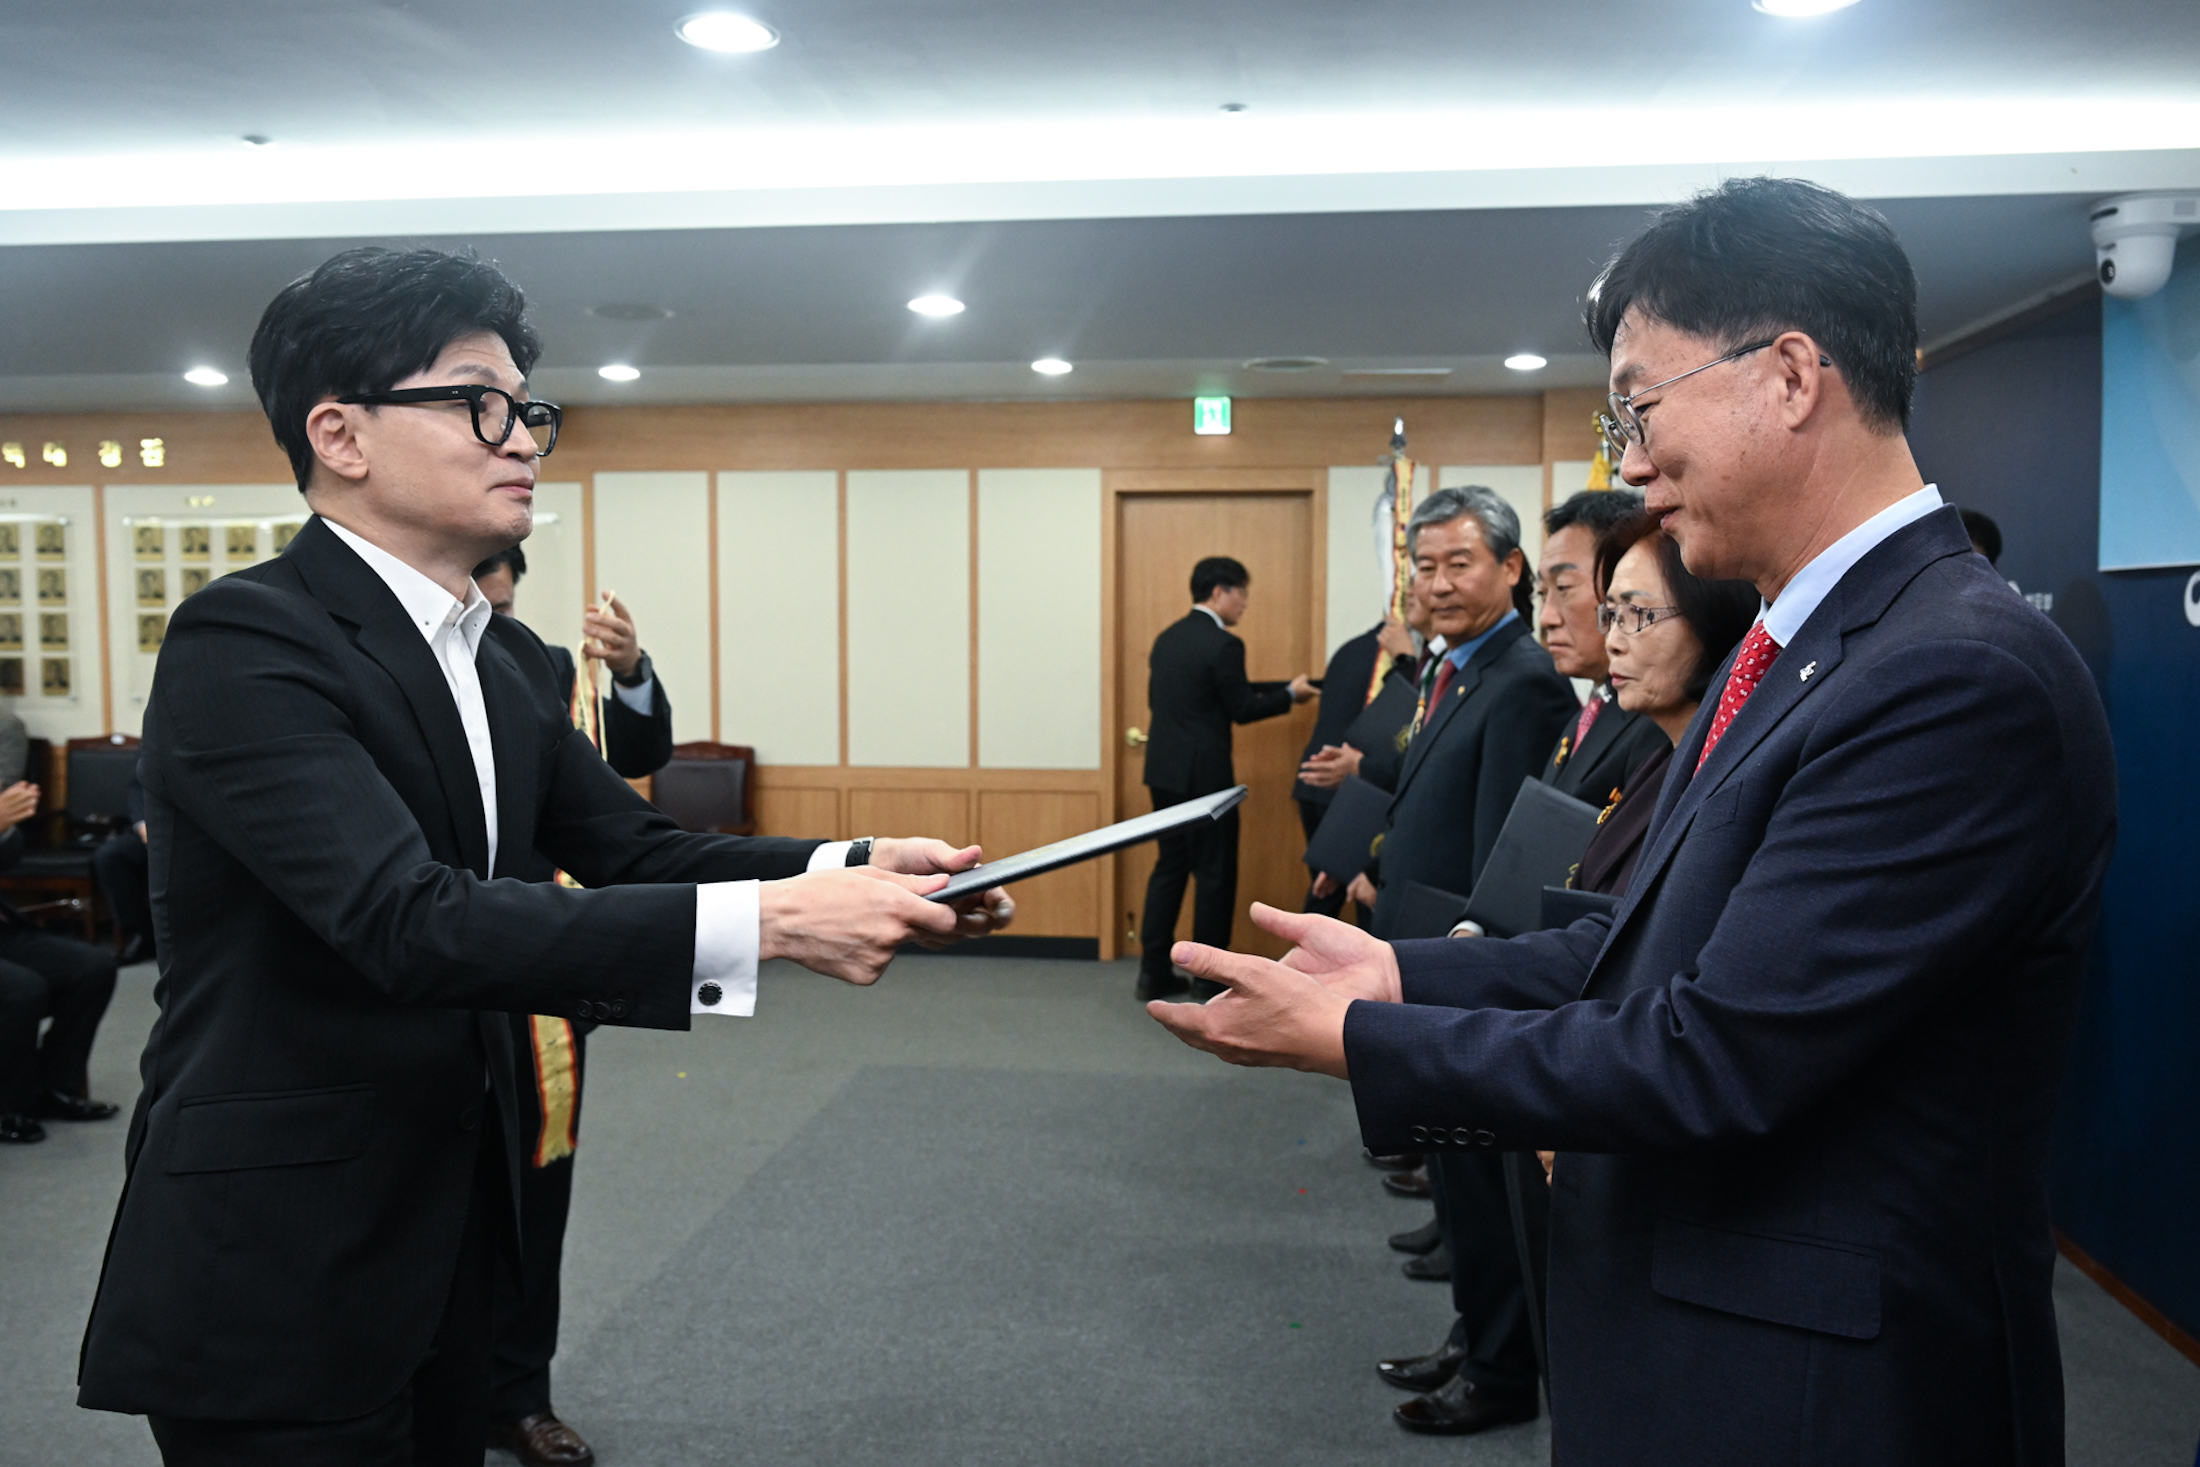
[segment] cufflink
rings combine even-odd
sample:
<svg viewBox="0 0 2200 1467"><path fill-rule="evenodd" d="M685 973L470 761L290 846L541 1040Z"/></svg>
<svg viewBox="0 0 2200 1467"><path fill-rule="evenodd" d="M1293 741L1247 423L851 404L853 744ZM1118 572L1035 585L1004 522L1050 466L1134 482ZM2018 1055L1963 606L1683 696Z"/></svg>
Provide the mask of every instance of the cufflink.
<svg viewBox="0 0 2200 1467"><path fill-rule="evenodd" d="M696 996L700 1003L707 1007L716 1007L724 997L722 987L716 982L705 982L698 988Z"/></svg>

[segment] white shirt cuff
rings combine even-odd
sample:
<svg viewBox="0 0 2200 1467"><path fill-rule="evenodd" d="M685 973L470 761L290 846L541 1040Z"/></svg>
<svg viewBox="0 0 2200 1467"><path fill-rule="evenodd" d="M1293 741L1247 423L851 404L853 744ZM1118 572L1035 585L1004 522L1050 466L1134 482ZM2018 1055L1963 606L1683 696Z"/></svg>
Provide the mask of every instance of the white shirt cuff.
<svg viewBox="0 0 2200 1467"><path fill-rule="evenodd" d="M631 687L621 684L614 678L612 682L613 693L621 703L637 713L646 716L653 712L654 680L653 676Z"/></svg>
<svg viewBox="0 0 2200 1467"><path fill-rule="evenodd" d="M760 883L756 881L707 883L697 886L694 969L691 990L691 1014L750 1017L755 1011L760 940Z"/></svg>
<svg viewBox="0 0 2200 1467"><path fill-rule="evenodd" d="M812 872L845 867L853 841L825 842L815 850L805 870Z"/></svg>

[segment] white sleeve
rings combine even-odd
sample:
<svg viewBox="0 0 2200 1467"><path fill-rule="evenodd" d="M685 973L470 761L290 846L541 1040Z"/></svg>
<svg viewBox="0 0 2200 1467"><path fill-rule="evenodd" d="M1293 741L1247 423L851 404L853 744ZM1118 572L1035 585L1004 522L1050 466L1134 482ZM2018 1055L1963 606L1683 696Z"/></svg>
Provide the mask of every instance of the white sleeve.
<svg viewBox="0 0 2200 1467"><path fill-rule="evenodd" d="M754 1015L760 947L760 883L756 881L706 883L698 886L690 1013L745 1017Z"/></svg>
<svg viewBox="0 0 2200 1467"><path fill-rule="evenodd" d="M846 866L848 853L854 843L850 841L824 843L815 850L807 865L807 872L842 868Z"/></svg>

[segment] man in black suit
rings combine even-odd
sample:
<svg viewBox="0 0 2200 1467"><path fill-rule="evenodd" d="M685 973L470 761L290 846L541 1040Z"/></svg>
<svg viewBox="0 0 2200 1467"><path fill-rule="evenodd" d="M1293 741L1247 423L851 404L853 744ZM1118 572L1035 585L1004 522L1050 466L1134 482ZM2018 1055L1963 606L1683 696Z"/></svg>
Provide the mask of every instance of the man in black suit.
<svg viewBox="0 0 2200 1467"><path fill-rule="evenodd" d="M603 663L611 675L610 695L599 700L605 757L615 771L631 780L655 773L671 760L673 745L672 713L669 697L640 641L630 612L615 594L583 611L584 656ZM518 582L528 572L524 548L516 545L476 566L474 578L495 614L512 615ZM563 691L569 700L577 674L569 648L545 643Z"/></svg>
<svg viewBox="0 0 2200 1467"><path fill-rule="evenodd" d="M343 253L277 295L249 352L255 387L314 514L281 556L220 579L175 612L146 714L142 763L163 977L126 1149L127 1175L81 1357L80 1404L147 1415L168 1464L479 1464L486 1427L490 1261L511 1238L517 1186L515 1063L501 1010L682 1030L694 1015L750 1012L758 962L777 956L856 983L875 981L900 943L988 925L921 899L942 880L910 873L969 865L977 853L912 842L834 843L685 834L635 794L570 724L541 641L516 621L492 615L469 570L527 533L538 459L555 445L558 410L529 398L525 373L540 352L519 291L491 265L437 251ZM586 884L583 891L518 879L540 856Z"/></svg>
<svg viewBox="0 0 2200 1467"><path fill-rule="evenodd" d="M1612 439L1695 575L1751 580L1767 604L1678 744L1626 896L1614 915L1508 941L1382 944L1322 918L1257 911L1264 925L1303 944L1292 968L1184 947L1178 959L1237 988L1204 1008L1155 1016L1224 1057L1350 1075L1367 1145L1553 1149L1549 1334L1554 1453L1571 1467L1644 1462L2048 1466L2064 1459L2045 1158L2114 827L2114 755L2095 683L2067 640L1974 554L1958 512L1921 481L1903 434L1915 375L1915 278L1891 226L1872 210L1801 180L1739 179L1666 212L1618 256L1589 295L1591 335L1611 357Z"/></svg>
<svg viewBox="0 0 2200 1467"><path fill-rule="evenodd" d="M1597 618L1601 600L1594 573L1598 537L1641 506L1641 496L1629 489L1581 490L1546 512L1546 536L1535 582L1544 645L1560 675L1593 684L1579 715L1553 749L1540 777L1546 785L1598 807L1608 804L1637 765L1670 746L1663 732L1650 719L1617 706L1608 682L1609 660Z"/></svg>
<svg viewBox="0 0 2200 1467"><path fill-rule="evenodd" d="M1160 633L1150 654L1149 705L1150 715L1143 777L1156 810L1235 785L1231 726L1276 716L1316 695L1309 678L1302 673L1287 683L1251 683L1246 676L1244 643L1228 630L1242 618L1249 600L1249 571L1234 558L1209 556L1196 564L1191 579L1192 611ZM1137 992L1142 1001L1182 994L1188 985L1175 975L1168 956L1188 879L1197 878L1193 931L1204 941L1225 946L1233 926L1239 823L1235 809L1219 819L1161 836L1141 918L1142 955Z"/></svg>
<svg viewBox="0 0 2200 1467"><path fill-rule="evenodd" d="M1327 664L1322 684L1325 696L1301 759L1300 773L1291 794L1300 811L1303 832L1310 842L1341 781L1358 772L1362 753L1346 744L1347 733L1379 689L1374 676L1379 660L1388 676L1393 664L1411 670L1415 651L1412 633L1403 621L1387 620L1339 645ZM1315 878L1302 909L1337 916L1346 897L1341 885Z"/></svg>

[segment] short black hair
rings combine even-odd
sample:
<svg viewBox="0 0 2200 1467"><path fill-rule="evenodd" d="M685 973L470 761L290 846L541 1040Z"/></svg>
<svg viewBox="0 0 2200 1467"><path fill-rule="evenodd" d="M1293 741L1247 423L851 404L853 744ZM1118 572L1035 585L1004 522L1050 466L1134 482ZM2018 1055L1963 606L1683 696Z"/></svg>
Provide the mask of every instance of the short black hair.
<svg viewBox="0 0 2200 1467"><path fill-rule="evenodd" d="M477 581L487 575L494 574L500 567L510 569L515 587L527 572L527 564L524 552L520 545L515 544L485 559L473 569L472 576Z"/></svg>
<svg viewBox="0 0 2200 1467"><path fill-rule="evenodd" d="M1754 624L1763 599L1750 581L1699 578L1686 569L1678 542L1645 510L1616 522L1598 538L1595 577L1601 599L1620 560L1633 547L1648 542L1652 547L1673 603L1696 636L1702 650L1683 691L1691 701L1702 702L1720 665Z"/></svg>
<svg viewBox="0 0 2200 1467"><path fill-rule="evenodd" d="M1585 315L1591 340L1607 357L1627 308L1730 349L1792 329L1808 333L1843 376L1866 421L1888 432L1907 427L1917 368L1916 276L1892 227L1881 214L1835 191L1802 179L1737 178L1662 211L1645 231L1622 248L1589 289Z"/></svg>
<svg viewBox="0 0 2200 1467"><path fill-rule="evenodd" d="M1996 522L1984 513L1971 508L1962 508L1959 513L1969 539L1992 564L1997 564L2003 549L2003 538Z"/></svg>
<svg viewBox="0 0 2200 1467"><path fill-rule="evenodd" d="M1582 489L1545 512L1544 521L1546 536L1553 536L1576 525L1586 528L1594 539L1622 520L1641 511L1644 505L1643 497L1639 491L1615 487L1609 490Z"/></svg>
<svg viewBox="0 0 2200 1467"><path fill-rule="evenodd" d="M316 459L304 428L311 409L330 397L389 390L398 381L426 369L455 339L483 331L501 336L522 375L530 371L542 353L540 338L525 316L525 296L496 266L467 252L363 247L341 252L279 292L263 314L248 350L253 385L277 440L289 458L301 492L308 486Z"/></svg>
<svg viewBox="0 0 2200 1467"><path fill-rule="evenodd" d="M1189 584L1194 603L1205 603L1217 588L1242 588L1249 585L1250 576L1245 566L1234 558L1223 556L1202 558L1194 567Z"/></svg>

